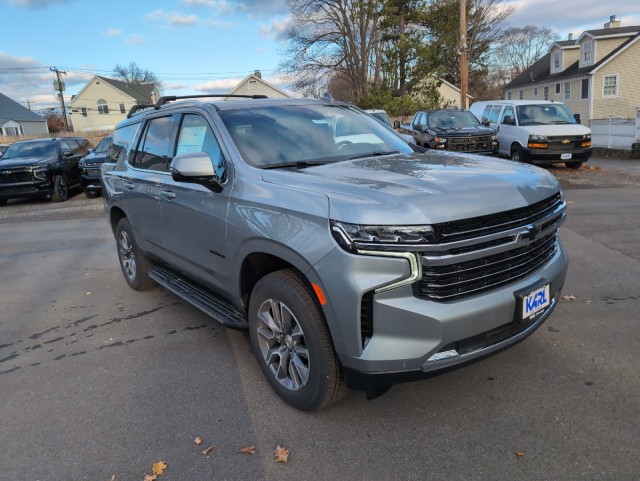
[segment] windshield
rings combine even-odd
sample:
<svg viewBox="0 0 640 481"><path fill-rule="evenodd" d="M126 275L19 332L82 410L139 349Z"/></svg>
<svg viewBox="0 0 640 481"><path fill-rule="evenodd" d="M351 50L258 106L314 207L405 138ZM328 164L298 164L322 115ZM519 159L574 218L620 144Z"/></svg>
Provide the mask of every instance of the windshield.
<svg viewBox="0 0 640 481"><path fill-rule="evenodd" d="M97 154L102 154L107 152L110 144L111 142L111 137L105 137L100 141L95 150L96 155Z"/></svg>
<svg viewBox="0 0 640 481"><path fill-rule="evenodd" d="M291 105L223 110L219 112L236 145L250 165L261 168L296 166L325 163L372 155L383 155L387 153L409 153L414 151L387 127L364 113L344 105Z"/></svg>
<svg viewBox="0 0 640 481"><path fill-rule="evenodd" d="M386 112L367 112L371 115L379 120L383 123L387 125L392 125L389 117Z"/></svg>
<svg viewBox="0 0 640 481"><path fill-rule="evenodd" d="M529 125L562 124L575 124L576 122L570 110L563 104L557 104L522 105L517 107L517 113L520 125L524 126Z"/></svg>
<svg viewBox="0 0 640 481"><path fill-rule="evenodd" d="M428 121L428 127L434 129L456 129L479 125L479 121L475 117L470 111L460 111L453 110L449 111L439 111L429 114Z"/></svg>
<svg viewBox="0 0 640 481"><path fill-rule="evenodd" d="M1 160L6 160L14 158L43 157L55 157L57 154L57 148L56 143L49 140L42 140L44 141L24 142L18 142L11 145L5 152L0 159Z"/></svg>

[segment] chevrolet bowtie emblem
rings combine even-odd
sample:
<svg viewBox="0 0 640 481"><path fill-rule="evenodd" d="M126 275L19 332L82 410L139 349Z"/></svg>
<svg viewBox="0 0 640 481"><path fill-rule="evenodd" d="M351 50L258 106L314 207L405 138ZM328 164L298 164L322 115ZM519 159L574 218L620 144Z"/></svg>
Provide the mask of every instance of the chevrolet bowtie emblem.
<svg viewBox="0 0 640 481"><path fill-rule="evenodd" d="M562 144L569 144L570 142L570 140L566 139L562 141Z"/></svg>

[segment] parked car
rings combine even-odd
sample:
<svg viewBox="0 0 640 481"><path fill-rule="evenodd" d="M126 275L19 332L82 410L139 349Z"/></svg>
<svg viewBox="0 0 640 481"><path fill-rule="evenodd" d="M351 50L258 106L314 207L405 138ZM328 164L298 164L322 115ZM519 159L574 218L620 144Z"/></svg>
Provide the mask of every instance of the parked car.
<svg viewBox="0 0 640 481"><path fill-rule="evenodd" d="M391 121L389 116L385 110L381 109L367 109L366 112L378 120L382 123L395 131L397 135L404 139L408 143L414 143L414 140L412 136L404 133L398 132L394 127Z"/></svg>
<svg viewBox="0 0 640 481"><path fill-rule="evenodd" d="M365 391L370 398L382 394L394 383L425 378L457 368L512 346L534 332L549 316L561 297L568 261L558 233L567 207L558 181L547 171L497 158L429 151L405 142L377 120L347 103L314 99L196 100L173 96L160 98L154 109L139 111L117 125L102 173L105 209L116 240L117 254L126 282L135 290L147 289L153 280L229 327L249 330L251 348L270 385L282 399L300 410L317 410L342 398L348 387ZM332 126L342 124L337 137Z"/></svg>
<svg viewBox="0 0 640 481"><path fill-rule="evenodd" d="M498 130L499 153L513 160L538 164L564 162L566 167L576 169L589 159L592 153L591 132L589 128L578 123L569 108L563 102L535 100L501 100L497 101L483 101L473 103L470 108L473 113L481 122Z"/></svg>
<svg viewBox="0 0 640 481"><path fill-rule="evenodd" d="M403 124L399 126L400 132L411 134L418 145L429 148L454 151L458 152L485 153L491 154L497 152L498 146L497 137L495 129L481 125L470 111L461 109L440 109L438 110L420 111L415 114L410 124Z"/></svg>
<svg viewBox="0 0 640 481"><path fill-rule="evenodd" d="M79 162L79 167L81 171L81 183L86 196L89 197L100 195L102 190L100 178L100 169L105 160L107 153L112 141L112 136L106 136L100 141L95 149L90 149L88 155L82 158Z"/></svg>
<svg viewBox="0 0 640 481"><path fill-rule="evenodd" d="M2 156L6 150L9 146L9 144L0 144L0 157L2 157Z"/></svg>
<svg viewBox="0 0 640 481"><path fill-rule="evenodd" d="M91 145L87 139L76 137L45 139L19 141L12 144L4 153L0 160L0 205L5 205L9 199L49 196L52 201L59 202L67 200L70 189L80 185L80 171L78 167L79 160L86 155Z"/></svg>

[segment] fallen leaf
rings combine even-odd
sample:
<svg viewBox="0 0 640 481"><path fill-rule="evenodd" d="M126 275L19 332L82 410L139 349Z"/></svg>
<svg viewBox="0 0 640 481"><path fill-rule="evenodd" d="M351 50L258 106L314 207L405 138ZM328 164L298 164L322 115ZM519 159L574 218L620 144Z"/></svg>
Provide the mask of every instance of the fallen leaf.
<svg viewBox="0 0 640 481"><path fill-rule="evenodd" d="M572 201L567 201L567 204L570 205L574 204L576 202Z"/></svg>
<svg viewBox="0 0 640 481"><path fill-rule="evenodd" d="M208 455L211 451L215 449L215 446L211 445L213 446L210 446L201 452L204 456L208 456Z"/></svg>
<svg viewBox="0 0 640 481"><path fill-rule="evenodd" d="M525 453L521 451L516 451L515 454L518 458L521 458L525 456Z"/></svg>
<svg viewBox="0 0 640 481"><path fill-rule="evenodd" d="M194 440L194 442L196 445L200 445L202 442L201 438L200 437L196 437Z"/></svg>
<svg viewBox="0 0 640 481"><path fill-rule="evenodd" d="M587 300L586 303L587 304L592 304L592 301L591 300Z"/></svg>
<svg viewBox="0 0 640 481"><path fill-rule="evenodd" d="M93 292L90 291L85 293L87 294L85 295L89 295Z"/></svg>
<svg viewBox="0 0 640 481"><path fill-rule="evenodd" d="M276 447L275 454L275 462L281 462L286 463L288 462L289 450L279 445Z"/></svg>
<svg viewBox="0 0 640 481"><path fill-rule="evenodd" d="M576 300L576 297L573 295L566 295L562 296L562 299L565 300L569 301Z"/></svg>
<svg viewBox="0 0 640 481"><path fill-rule="evenodd" d="M255 447L254 445L250 445L240 449L240 452L245 454L249 454L253 455L255 452Z"/></svg>
<svg viewBox="0 0 640 481"><path fill-rule="evenodd" d="M144 481L155 481L157 480L157 476L155 475L147 475L149 474L145 475Z"/></svg>
<svg viewBox="0 0 640 481"><path fill-rule="evenodd" d="M116 480L116 476L114 475L112 475L112 477L110 481L115 481Z"/></svg>
<svg viewBox="0 0 640 481"><path fill-rule="evenodd" d="M154 475L158 475L163 474L163 471L167 468L167 464L163 461L159 461L154 464L152 469L154 474Z"/></svg>

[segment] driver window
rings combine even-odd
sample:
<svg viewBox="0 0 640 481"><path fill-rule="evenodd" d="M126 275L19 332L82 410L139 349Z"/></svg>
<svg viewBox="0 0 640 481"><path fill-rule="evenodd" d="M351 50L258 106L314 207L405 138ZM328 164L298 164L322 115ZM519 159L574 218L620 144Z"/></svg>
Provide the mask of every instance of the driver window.
<svg viewBox="0 0 640 481"><path fill-rule="evenodd" d="M514 108L511 106L507 106L504 110L501 121L502 124L515 125Z"/></svg>
<svg viewBox="0 0 640 481"><path fill-rule="evenodd" d="M60 145L62 155L69 154L73 151L72 150L67 140L66 139L62 139Z"/></svg>
<svg viewBox="0 0 640 481"><path fill-rule="evenodd" d="M218 143L214 134L208 123L202 116L194 114L185 114L179 132L176 155L198 152L204 152L208 153L212 161L215 173L219 180L223 180L225 171L225 161Z"/></svg>

